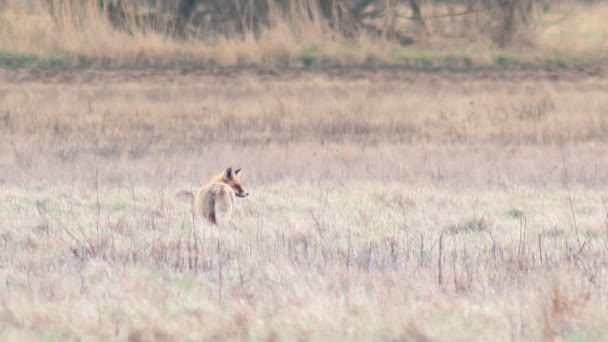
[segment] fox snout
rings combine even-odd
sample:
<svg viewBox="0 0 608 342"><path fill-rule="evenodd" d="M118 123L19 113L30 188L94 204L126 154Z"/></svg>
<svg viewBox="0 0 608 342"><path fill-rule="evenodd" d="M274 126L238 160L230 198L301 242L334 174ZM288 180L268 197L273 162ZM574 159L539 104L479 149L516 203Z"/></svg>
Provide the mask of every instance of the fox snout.
<svg viewBox="0 0 608 342"><path fill-rule="evenodd" d="M242 186L239 184L233 186L233 190L234 190L236 196L239 197L243 198L248 196L249 194L248 192L244 190Z"/></svg>

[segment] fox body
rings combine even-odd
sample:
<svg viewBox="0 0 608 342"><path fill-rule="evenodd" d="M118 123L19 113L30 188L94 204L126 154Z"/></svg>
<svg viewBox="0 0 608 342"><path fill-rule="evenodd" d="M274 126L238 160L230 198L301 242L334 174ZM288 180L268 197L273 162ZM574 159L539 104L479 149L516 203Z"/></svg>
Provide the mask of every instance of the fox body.
<svg viewBox="0 0 608 342"><path fill-rule="evenodd" d="M194 194L193 209L195 214L203 217L214 224L222 224L228 221L231 217L236 197L241 197L243 198L248 196L248 192L244 190L239 176L241 169L233 170L229 168L220 174L214 177L205 185L199 188Z"/></svg>

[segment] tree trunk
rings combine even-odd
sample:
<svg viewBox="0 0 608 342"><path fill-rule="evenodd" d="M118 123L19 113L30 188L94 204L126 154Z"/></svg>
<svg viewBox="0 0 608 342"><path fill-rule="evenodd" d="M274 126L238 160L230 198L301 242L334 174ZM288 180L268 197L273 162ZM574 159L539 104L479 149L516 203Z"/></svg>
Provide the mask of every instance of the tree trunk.
<svg viewBox="0 0 608 342"><path fill-rule="evenodd" d="M420 8L416 0L408 0L409 4L410 7L412 11L412 15L413 19L417 24L426 29L426 26L423 17L422 17Z"/></svg>
<svg viewBox="0 0 608 342"><path fill-rule="evenodd" d="M179 0L177 10L176 27L176 31L178 35L184 36L186 32L186 28L190 20L195 7L197 3L197 0Z"/></svg>
<svg viewBox="0 0 608 342"><path fill-rule="evenodd" d="M503 48L507 46L512 42L514 35L516 27L515 15L516 11L516 0L501 0L499 2L502 18L503 19L498 38L498 42L499 47Z"/></svg>

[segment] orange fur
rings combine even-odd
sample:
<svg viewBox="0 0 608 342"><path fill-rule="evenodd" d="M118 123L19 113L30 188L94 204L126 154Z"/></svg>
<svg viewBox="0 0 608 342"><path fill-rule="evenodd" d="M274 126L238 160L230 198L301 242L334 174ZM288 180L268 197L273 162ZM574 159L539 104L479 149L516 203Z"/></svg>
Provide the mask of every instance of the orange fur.
<svg viewBox="0 0 608 342"><path fill-rule="evenodd" d="M214 224L220 225L227 222L231 217L236 197L247 197L248 193L243 188L239 175L241 169L234 171L229 167L226 171L214 177L205 185L199 188L194 195L193 207L195 214L202 216L209 221Z"/></svg>

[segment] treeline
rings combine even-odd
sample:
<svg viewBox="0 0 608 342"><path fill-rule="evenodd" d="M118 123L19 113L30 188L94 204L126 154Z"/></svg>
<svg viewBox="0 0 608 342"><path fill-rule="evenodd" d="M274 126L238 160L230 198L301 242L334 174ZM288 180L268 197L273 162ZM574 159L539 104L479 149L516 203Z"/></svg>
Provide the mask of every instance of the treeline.
<svg viewBox="0 0 608 342"><path fill-rule="evenodd" d="M249 34L255 35L277 23L277 17L283 22L296 22L300 20L314 21L327 26L327 28L347 38L362 30L383 35L388 38L397 40L402 44L411 43L415 40L398 28L397 22L409 21L421 33L427 32L428 21L449 18L458 18L472 29L485 34L501 48L510 45L516 32L523 27L529 27L534 21L534 15L540 9L546 9L548 0L343 0L140 0L97 0L99 8L104 11L114 26L120 30L147 29L159 30L178 38L207 37L215 35L234 36ZM72 6L89 0L46 0L51 11L55 11L64 6ZM445 12L438 14L426 14L429 7L441 7Z"/></svg>

